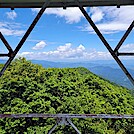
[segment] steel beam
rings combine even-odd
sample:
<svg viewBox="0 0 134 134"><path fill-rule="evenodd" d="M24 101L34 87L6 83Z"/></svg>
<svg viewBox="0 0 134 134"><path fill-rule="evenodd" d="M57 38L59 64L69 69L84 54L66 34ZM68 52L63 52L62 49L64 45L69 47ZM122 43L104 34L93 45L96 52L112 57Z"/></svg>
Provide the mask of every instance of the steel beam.
<svg viewBox="0 0 134 134"><path fill-rule="evenodd" d="M26 40L32 31L39 20L47 7L49 3L48 1L50 0L47 0L44 5L43 5L41 9L37 15L28 29L24 35L15 49L12 54L12 55L7 61L2 69L0 73L0 77L1 77L6 69L10 64L15 57L18 52L23 45ZM1 39L3 39L2 34L1 35ZM8 46L6 42L5 44ZM5 42L4 39L3 41Z"/></svg>
<svg viewBox="0 0 134 134"><path fill-rule="evenodd" d="M128 53L122 52L118 52L118 54L116 55L121 56L134 56L134 53Z"/></svg>
<svg viewBox="0 0 134 134"><path fill-rule="evenodd" d="M90 17L84 9L83 6L87 6L83 4L85 3L84 2L77 0L75 0L71 3L74 3L74 5L71 5L74 7L75 5L80 8L81 11L92 27L108 50L113 57L121 68L126 75L132 83L134 86L134 80L130 73L128 71L122 63L118 57L119 56L133 56L134 54L134 53L119 53L118 51L121 46L125 40L132 30L134 26L134 20L118 44L114 50L113 50L104 37L94 23ZM14 51L12 49L0 31L0 38L5 45L9 51L9 53L7 54L0 54L0 57L9 57L8 61L6 62L4 66L0 72L0 77L1 77L6 69L15 57L20 49L21 48L28 37L37 23L44 12L46 8L47 8L53 3L59 4L61 2L50 2L50 0L45 0L45 2L41 9L37 15L28 29L22 38L17 46ZM88 6L92 6L92 2L94 3L95 2L99 4L102 2L102 6L105 6L106 2L107 3L112 6L112 3L117 3L115 4L119 6L123 4L128 5L130 4L124 2L128 2L132 1L134 5L134 0L126 1L112 1L101 0L103 1L94 0L94 2L92 0L90 1L85 1L86 3L89 2L88 5ZM69 2L64 1L66 2L62 2L62 7L65 8L69 6L65 4ZM6 5L8 3L7 1ZM11 2L10 4L12 4ZM95 6L97 6L96 4ZM17 2L16 3L17 5ZM27 3L28 5L28 2Z"/></svg>
<svg viewBox="0 0 134 134"><path fill-rule="evenodd" d="M73 127L75 131L79 134L81 134L81 133L77 128L72 122L71 119L74 118L82 118L84 119L89 118L93 118L108 119L134 119L134 115L116 114L118 115L112 114L0 114L0 118L34 118L32 117L37 118L53 118L57 119L57 120L56 124L52 127L48 133L48 134L52 134L52 133L56 128L59 125L69 125Z"/></svg>
<svg viewBox="0 0 134 134"><path fill-rule="evenodd" d="M9 54L0 54L0 57L9 57Z"/></svg>
<svg viewBox="0 0 134 134"><path fill-rule="evenodd" d="M77 0L76 2L79 6L79 8L87 20L94 30L100 39L108 50L112 56L115 60L126 75L133 85L134 85L134 79L133 78L126 68L120 60L114 51L104 37L97 27L88 14L85 10L80 4Z"/></svg>
<svg viewBox="0 0 134 134"><path fill-rule="evenodd" d="M57 120L58 119L56 123L50 130L48 133L49 134L50 134L55 130L58 125L66 125L64 126L68 125L72 126L77 133L80 134L82 133L77 129L77 128L72 122L69 117L61 117L59 118L58 116Z"/></svg>
<svg viewBox="0 0 134 134"><path fill-rule="evenodd" d="M73 123L70 119L71 118L67 118L68 123L71 125L78 134L82 134L81 133Z"/></svg>
<svg viewBox="0 0 134 134"><path fill-rule="evenodd" d="M134 0L79 0L80 4L85 7L90 6L90 7L95 6L117 6L117 7L129 5L134 5ZM1 0L0 3L0 8L13 8L11 9L16 8L41 8L44 3L44 1L46 2L46 0L38 1L34 1L30 2L30 0L29 0L22 2L21 2L17 0L11 1ZM47 6L48 8L63 7L75 7L79 6L74 2L76 0L51 0L51 3Z"/></svg>
<svg viewBox="0 0 134 134"><path fill-rule="evenodd" d="M74 118L95 118L110 119L134 119L134 115L118 114L38 114L34 113L32 114L0 114L0 118L34 118L32 117L39 118L71 118L69 119Z"/></svg>
<svg viewBox="0 0 134 134"><path fill-rule="evenodd" d="M56 123L50 130L48 133L48 134L52 134L52 133L56 128L58 125L58 123Z"/></svg>
<svg viewBox="0 0 134 134"><path fill-rule="evenodd" d="M11 47L7 41L4 37L0 31L0 38L10 53L14 52L13 51Z"/></svg>
<svg viewBox="0 0 134 134"><path fill-rule="evenodd" d="M81 134L81 133L73 123L71 120L73 118L82 118L84 119L89 118L93 118L108 119L134 119L134 115L116 114L118 115L114 114L0 114L0 118L34 118L32 117L37 118L53 118L57 119L56 124L52 127L48 133L48 134L52 134L52 133L56 128L59 125L66 125L64 126L68 125L72 126L77 133L80 134Z"/></svg>
<svg viewBox="0 0 134 134"><path fill-rule="evenodd" d="M134 26L134 21L133 21L123 36L119 42L114 50L114 52L118 52L119 48L121 47L123 43L126 39L132 30Z"/></svg>

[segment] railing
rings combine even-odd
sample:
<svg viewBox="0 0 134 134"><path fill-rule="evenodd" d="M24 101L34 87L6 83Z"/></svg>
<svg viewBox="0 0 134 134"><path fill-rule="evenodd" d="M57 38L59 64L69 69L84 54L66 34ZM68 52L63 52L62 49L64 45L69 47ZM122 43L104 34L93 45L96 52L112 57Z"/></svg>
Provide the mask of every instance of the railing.
<svg viewBox="0 0 134 134"><path fill-rule="evenodd" d="M55 118L57 120L55 125L54 125L48 133L49 134L50 134L55 130L58 125L69 125L73 127L75 131L79 134L81 134L81 133L78 129L73 123L71 120L73 118L84 118L82 119L89 118L94 118L109 119L134 119L134 115L116 114L118 115L114 114L38 114L34 113L36 114L0 114L0 118L34 118L32 117L37 118Z"/></svg>

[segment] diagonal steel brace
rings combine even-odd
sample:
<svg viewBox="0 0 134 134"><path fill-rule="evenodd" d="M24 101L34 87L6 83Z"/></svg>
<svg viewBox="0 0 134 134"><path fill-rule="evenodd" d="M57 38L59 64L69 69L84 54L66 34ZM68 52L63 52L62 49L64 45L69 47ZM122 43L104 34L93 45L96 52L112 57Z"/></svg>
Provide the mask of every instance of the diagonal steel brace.
<svg viewBox="0 0 134 134"><path fill-rule="evenodd" d="M119 42L114 50L114 52L118 52L119 48L121 47L123 43L126 39L132 30L134 26L134 21L133 21L123 36Z"/></svg>
<svg viewBox="0 0 134 134"><path fill-rule="evenodd" d="M134 26L134 21L133 21L123 36L119 42L114 50L114 51L117 55L118 56L134 56L134 53L129 53L131 52L127 53L123 52L118 52L118 51L128 36L132 30Z"/></svg>
<svg viewBox="0 0 134 134"><path fill-rule="evenodd" d="M1 77L6 69L10 64L17 54L20 49L23 45L30 34L41 17L49 4L50 0L46 0L46 1L37 15L33 21L24 35L20 41L15 49L12 53L12 54L5 64L1 71L0 72L0 77ZM10 49L9 44L8 46L6 40L4 40L2 41L6 43L3 43L6 45L8 49ZM4 39L2 37L2 33L1 35L0 33L1 39Z"/></svg>
<svg viewBox="0 0 134 134"><path fill-rule="evenodd" d="M77 3L79 7L79 8L87 20L94 30L100 39L108 50L112 56L115 60L126 75L133 85L134 85L134 79L133 78L126 68L120 60L116 54L116 52L114 52L114 51L104 37L100 31L90 17L83 7L82 7L78 1L77 2Z"/></svg>
<svg viewBox="0 0 134 134"><path fill-rule="evenodd" d="M9 52L8 54L0 54L0 57L6 56L11 57L11 56L13 52L12 48L11 47L7 41L4 37L2 33L0 31L0 38L4 45L5 45Z"/></svg>
<svg viewBox="0 0 134 134"><path fill-rule="evenodd" d="M78 134L82 134L81 133L77 128L72 122L70 118L66 117L60 117L62 118L57 118L57 122L56 123L51 129L48 133L48 134L52 134L52 133L56 128L58 125L66 125L64 126L68 125L72 126L74 129Z"/></svg>

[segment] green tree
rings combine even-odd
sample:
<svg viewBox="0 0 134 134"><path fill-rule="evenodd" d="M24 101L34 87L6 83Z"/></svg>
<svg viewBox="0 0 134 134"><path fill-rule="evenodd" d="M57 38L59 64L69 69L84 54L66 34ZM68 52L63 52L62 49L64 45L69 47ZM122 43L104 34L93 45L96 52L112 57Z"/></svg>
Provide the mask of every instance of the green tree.
<svg viewBox="0 0 134 134"><path fill-rule="evenodd" d="M130 91L125 88L116 85L95 75L86 69L82 67L76 68L66 68L62 69L56 68L43 68L42 66L33 64L29 61L24 58L20 58L15 60L7 70L0 80L0 107L1 105L0 114L33 113L49 113L54 114L58 113L89 114L134 114L134 99ZM134 121L129 119L119 119L121 120L113 119L72 119L73 122L79 129L83 134L90 134L88 133L97 134L133 134L134 132ZM10 118L6 118L4 119L0 119L0 133L5 134L10 134L14 133L19 134L34 134L35 132L39 134L43 133L47 133L51 127L55 124L55 119L51 118L46 119L42 118L22 118L18 119ZM75 132L70 126L63 127L65 126L56 128L54 133L59 134L69 134L70 132L75 134Z"/></svg>

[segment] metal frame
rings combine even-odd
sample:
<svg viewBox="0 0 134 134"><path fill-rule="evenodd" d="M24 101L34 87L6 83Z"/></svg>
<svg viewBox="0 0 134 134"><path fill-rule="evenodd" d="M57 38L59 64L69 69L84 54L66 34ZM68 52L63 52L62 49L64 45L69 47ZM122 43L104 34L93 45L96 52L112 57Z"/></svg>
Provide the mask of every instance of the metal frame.
<svg viewBox="0 0 134 134"><path fill-rule="evenodd" d="M113 119L134 119L134 115L120 115L100 114L0 114L0 118L30 118L34 117L51 118L56 118L57 120L57 122L48 133L49 134L51 134L55 129L58 125L71 125L75 130L78 134L82 134L72 122L71 119L74 118L94 118ZM68 4L70 3L59 3L59 5L60 6L56 5L53 6L59 7L59 6L64 8L71 6L75 6L79 7L79 8L87 20L94 30L101 40L112 56L129 79L132 83L134 86L134 79L125 67L119 58L119 56L134 56L134 53L120 53L119 50L125 40L132 30L134 26L134 20L129 27L126 32L121 39L114 50L113 50L97 27L88 14L83 7L88 5L84 5L84 2L79 2L79 0L75 0L75 2L71 5ZM9 52L8 54L0 54L0 57L9 57L9 58L0 72L0 77L1 77L6 69L10 64L23 45L35 26L41 17L44 12L46 8L51 7L52 2L51 4L50 0L46 0L44 4L42 3L43 6L37 15L20 41L14 51L13 50L0 31L0 38L6 47ZM111 3L103 3L93 0L95 1L93 5L93 1L90 1L88 6L104 6L108 5L111 6L130 5L128 4L132 5L134 4L134 0L119 1L119 0L115 2L111 1ZM5 6L5 5L0 3L0 7L8 7L13 8L18 6L11 6L13 5ZM123 2L130 2L129 4L125 3L123 5Z"/></svg>
<svg viewBox="0 0 134 134"><path fill-rule="evenodd" d="M126 39L132 30L134 26L134 20L131 24L119 42L114 50L112 49L110 45L106 40L95 24L90 17L83 7L84 3L83 5L81 1L80 3L79 0L75 0L74 4L77 5L87 20L94 30L98 36L110 53L115 60L126 75L133 85L134 85L134 79L128 71L124 65L119 58L119 56L134 56L134 53L121 53L119 52L119 48L121 47L123 43ZM21 48L28 37L37 23L44 12L46 8L48 8L51 4L50 0L46 0L44 4L39 12L26 32L15 49L14 52L4 37L0 31L0 38L4 44L7 48L9 52L8 54L0 54L0 57L9 57L9 58L0 72L0 77L1 77L6 69L10 64L15 57L18 52L19 52L20 48ZM69 5L60 5L60 1L55 3L59 3L59 6L63 6L63 8L64 8ZM129 2L131 3L128 4L132 4L131 2L133 2L134 5L134 1L130 0ZM92 5L90 0L89 6L93 6ZM97 3L100 4L101 2L101 1ZM105 2L103 1L105 6ZM112 5L112 4L108 2L108 3ZM96 3L98 2L96 1L95 1ZM1 4L0 6L2 6Z"/></svg>
<svg viewBox="0 0 134 134"><path fill-rule="evenodd" d="M112 114L114 115L110 114L0 114L0 118L33 118L33 117L37 118L41 117L39 118L55 118L57 120L55 125L49 130L48 134L50 134L55 130L58 125L66 125L64 126L69 125L73 127L71 128L75 128L74 129L78 134L82 134L81 133L73 123L71 120L73 118L82 118L84 119L89 118L93 118L108 119L134 119L134 115L127 115L117 114L119 115Z"/></svg>
<svg viewBox="0 0 134 134"><path fill-rule="evenodd" d="M83 7L82 7L78 1L77 1L79 8L85 17L96 33L102 42L108 50L112 56L115 60L126 75L133 85L134 85L134 80L133 78L126 68L121 61L118 56L125 55L132 55L130 56L134 55L134 53L119 53L118 51L121 46L129 34L132 30L134 26L134 20L132 23L129 28L128 28L126 32L122 38L117 45L118 46L114 49L116 50L113 50L102 34L95 24L90 17Z"/></svg>
<svg viewBox="0 0 134 134"><path fill-rule="evenodd" d="M134 0L79 0L80 4L85 7L88 6L115 6L119 7L125 5L134 5ZM45 1L46 2L47 0L34 1L30 2L30 0L22 2L15 2L18 0L12 0L12 2L6 2L6 0L4 0L0 2L0 7L5 8L13 8L11 9L16 8L41 8ZM75 0L61 0L63 1L59 0L60 1L56 0L58 1L54 0L48 0L52 2L46 7L65 7L63 8L70 7L78 7L77 3L75 3Z"/></svg>
<svg viewBox="0 0 134 134"><path fill-rule="evenodd" d="M8 49L9 51L10 49L9 54L6 54L2 55L1 53L0 57L6 56L10 57L9 58L0 72L0 78L2 76L6 69L10 64L15 57L19 51L20 49L23 45L30 34L41 17L47 7L49 3L49 0L47 0L44 5L43 5L41 9L35 18L26 32L22 38L17 46L13 52L11 48L3 36L1 32L0 37L3 42Z"/></svg>
<svg viewBox="0 0 134 134"><path fill-rule="evenodd" d="M28 118L33 118L31 117L40 118L38 117L45 118L71 118L69 119L74 118L95 118L110 119L116 119L114 118L119 119L134 119L134 115L120 114L40 114L34 113L32 114L0 114L0 118L25 118L23 117Z"/></svg>
<svg viewBox="0 0 134 134"><path fill-rule="evenodd" d="M73 123L69 117L57 117L57 119L56 124L52 127L48 133L49 134L50 134L55 130L58 125L63 125L61 126L66 125L64 126L68 125L72 126L77 133L80 134L81 134L81 133ZM63 115L62 114L62 116L63 116Z"/></svg>

